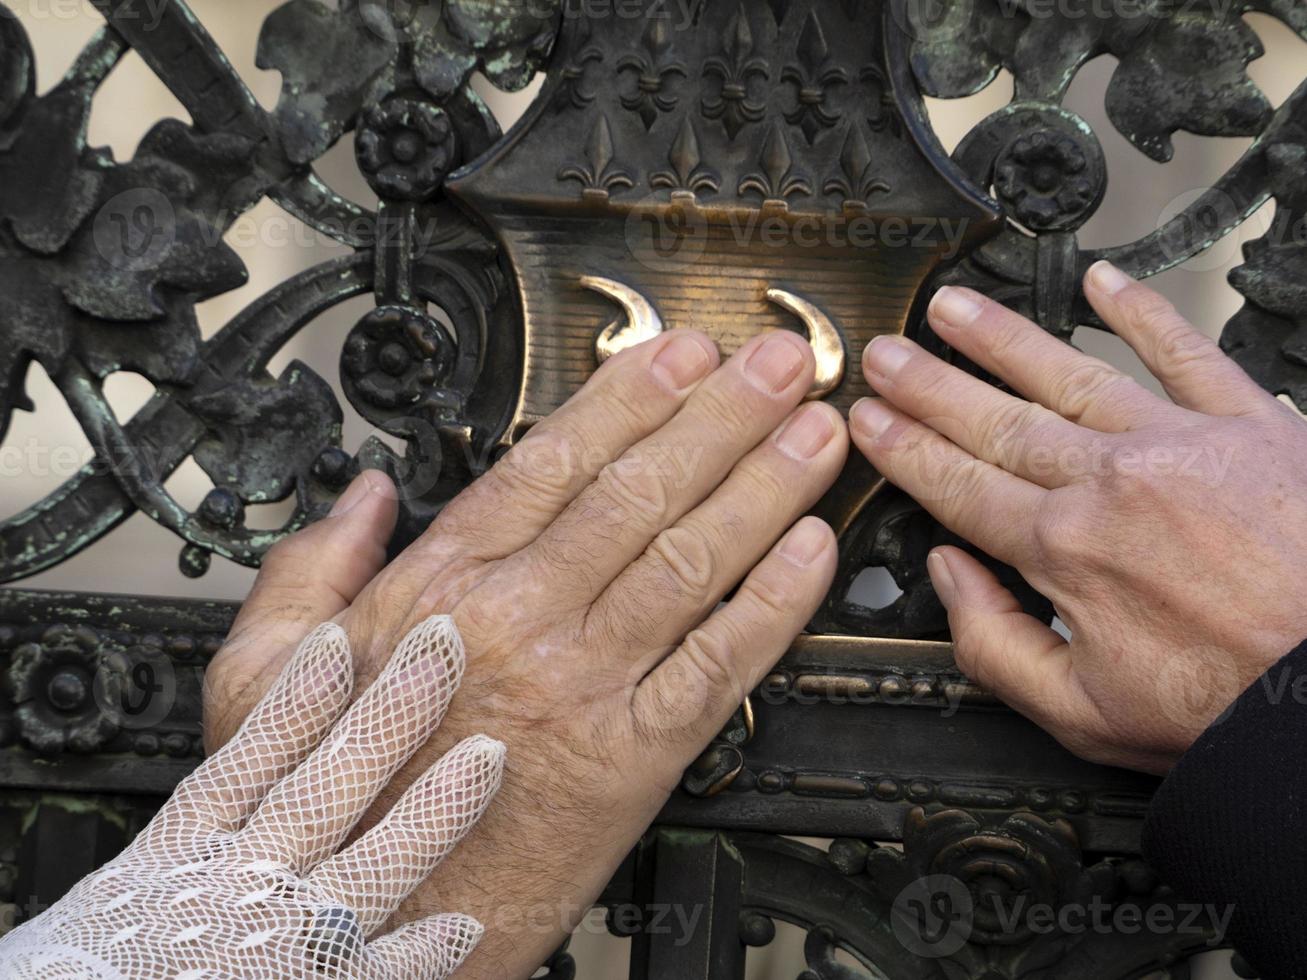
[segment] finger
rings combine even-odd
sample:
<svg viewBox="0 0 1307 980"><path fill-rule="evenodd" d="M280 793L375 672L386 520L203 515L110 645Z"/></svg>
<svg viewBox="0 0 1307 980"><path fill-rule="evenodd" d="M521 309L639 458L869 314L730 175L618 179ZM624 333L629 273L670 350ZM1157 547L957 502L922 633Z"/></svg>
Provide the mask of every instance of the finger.
<svg viewBox="0 0 1307 980"><path fill-rule="evenodd" d="M1104 362L1080 352L1018 314L972 290L946 286L935 294L928 309L928 319L937 336L1029 399L1082 426L1107 433L1126 432L1155 417L1167 404L1130 378Z"/></svg>
<svg viewBox="0 0 1307 980"><path fill-rule="evenodd" d="M973 456L929 428L877 399L862 399L849 412L852 441L882 475L911 496L949 529L1006 563L1020 567L1032 554L1033 516L1048 491Z"/></svg>
<svg viewBox="0 0 1307 980"><path fill-rule="evenodd" d="M366 949L377 976L386 980L410 980L417 977L426 980L446 980L466 959L479 943L485 929L472 917L459 914L441 914L418 920L400 927L387 935L368 944Z"/></svg>
<svg viewBox="0 0 1307 980"><path fill-rule="evenodd" d="M277 861L299 872L314 868L328 855L335 852L385 784L437 728L460 681L464 663L464 650L456 629L447 615L426 619L404 637L380 676L353 704L318 748L270 792L237 839L234 850L244 857Z"/></svg>
<svg viewBox="0 0 1307 980"><path fill-rule="evenodd" d="M1270 397L1212 340L1197 330L1161 295L1134 280L1105 260L1092 265L1085 278L1085 295L1100 317L1132 347L1177 405L1211 415L1244 415L1266 410Z"/></svg>
<svg viewBox="0 0 1307 980"><path fill-rule="evenodd" d="M823 521L805 516L773 550L747 577L734 597L711 616L637 686L631 707L638 732L670 749L669 762L679 771L695 757L790 646L820 605L834 577L837 555L834 533Z"/></svg>
<svg viewBox="0 0 1307 980"><path fill-rule="evenodd" d="M602 470L597 477L540 537L519 556L525 576L560 575L587 604L644 551L655 536L701 502L730 472L738 460L755 447L799 404L811 385L816 363L809 343L792 332L772 331L753 339L696 389L683 409L671 421Z"/></svg>
<svg viewBox="0 0 1307 980"><path fill-rule="evenodd" d="M956 662L964 674L1022 714L1054 733L1078 728L1087 704L1072 675L1069 647L1065 640L1048 626L1024 612L1019 602L982 563L959 548L945 547L932 550L926 565L938 595L947 609Z"/></svg>
<svg viewBox="0 0 1307 980"><path fill-rule="evenodd" d="M383 820L340 853L332 856L310 873L307 880L357 915L364 934L368 936L385 923L409 894L433 872L435 868L477 822L499 788L502 779L505 750L504 744L484 736L474 736L456 745L409 788L385 816Z"/></svg>
<svg viewBox="0 0 1307 980"><path fill-rule="evenodd" d="M668 647L676 645L764 555L787 529L820 498L838 476L847 456L847 430L837 409L822 403L811 403L799 409L767 440L745 458L707 500L657 536L642 555L618 576L593 607L587 621L601 632L599 641L635 647L660 659Z"/></svg>
<svg viewBox="0 0 1307 980"><path fill-rule="evenodd" d="M864 350L863 365L869 384L896 407L933 428L965 451L1031 482L1050 488L1068 484L1078 475L1063 462L1085 451L1095 436L1039 404L1015 398L937 358L906 338L886 335L877 337Z"/></svg>
<svg viewBox="0 0 1307 980"><path fill-rule="evenodd" d="M242 826L270 790L310 754L346 708L353 688L353 664L346 635L338 625L327 623L312 631L303 641L281 675L230 741L183 780L158 816L136 840L141 847L171 849L209 833L233 833Z"/></svg>
<svg viewBox="0 0 1307 980"><path fill-rule="evenodd" d="M205 744L210 753L232 736L246 714L282 670L308 630L335 617L348 606L385 563L386 545L395 526L398 497L390 480L381 471L364 470L342 493L328 517L282 540L270 550L224 644L206 671L204 695Z"/></svg>
<svg viewBox="0 0 1307 980"><path fill-rule="evenodd" d="M718 353L712 341L700 332L676 330L620 353L606 361L572 398L528 433L492 469L447 506L433 526L410 550L420 558L440 549L457 549L485 560L504 557L531 543L607 464L672 418L699 384L719 363Z"/></svg>

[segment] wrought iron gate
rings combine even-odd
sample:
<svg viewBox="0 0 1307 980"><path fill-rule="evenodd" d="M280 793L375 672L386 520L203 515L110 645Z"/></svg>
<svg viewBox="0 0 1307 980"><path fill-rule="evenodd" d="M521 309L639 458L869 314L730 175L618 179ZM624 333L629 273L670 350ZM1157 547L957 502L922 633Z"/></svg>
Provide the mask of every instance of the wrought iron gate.
<svg viewBox="0 0 1307 980"><path fill-rule="evenodd" d="M1259 44L1241 15L1266 12L1307 38L1307 8L1298 0L1051 5L1028 0L575 0L289 1L263 22L258 62L284 76L276 111L262 110L184 2L94 1L106 21L57 88L37 96L29 41L13 16L0 17L0 278L6 305L0 360L0 432L25 400L22 381L33 358L50 374L98 456L47 498L0 524L0 576L15 581L73 556L139 510L179 535L183 573L202 576L213 556L254 566L274 540L321 516L360 465L385 467L406 489L397 545L411 538L512 440L576 389L604 353L640 338L623 311L648 302L669 324L693 319L729 350L760 328L806 329L818 349L825 396L844 408L865 389L853 366L871 336L902 330L936 346L922 320L923 298L941 282L968 284L1030 315L1060 338L1098 321L1077 290L1083 270L1102 257L1143 278L1200 254L1273 197L1277 219L1230 279L1247 300L1221 341L1267 388L1307 405L1307 84L1275 110L1245 74ZM634 916L612 916L613 931L631 936L633 978L741 978L747 949L771 942L778 919L808 929L806 980L867 976L835 957L839 948L886 977L1124 977L1183 964L1210 937L1180 932L1008 928L994 912L1020 899L1145 912L1178 901L1135 855L1152 780L1083 763L957 673L923 559L949 536L915 504L855 462L819 509L841 533L841 573L816 622L702 758L603 897L615 909L681 900L708 910L689 942L667 942ZM120 848L200 755L200 680L235 612L230 603L0 590L0 899L21 919ZM1119 60L1106 95L1110 121L1141 155L1168 162L1174 131L1255 137L1249 151L1203 195L1147 237L1106 249L1081 249L1076 232L1103 201L1108 171L1096 133L1061 102L1081 65L1105 52ZM354 252L289 279L203 341L194 305L241 283L245 269L220 237L238 215L265 197ZM85 121L99 85L128 50L136 50L190 112L194 124L160 121L126 163L85 144ZM340 447L342 409L325 380L298 362L274 378L268 361L318 313L361 293L377 300L340 350L340 381L352 409L406 448L371 440L353 455ZM929 875L952 875L976 909L965 935L924 950L895 928L894 902ZM1014 102L982 120L949 157L933 134L922 97L960 97L982 88L1003 67L1014 76ZM345 137L382 204L374 213L344 199L314 173L314 161ZM547 78L525 119L506 136L469 83L478 71L502 89L520 89L540 70ZM103 378L125 368L149 377L158 392L131 420L119 422L103 397ZM194 513L171 497L163 480L192 457L215 485ZM852 581L867 566L887 568L903 594L882 609L849 598ZM295 512L276 532L245 527L245 505L294 497ZM1048 603L1003 571L1032 611L1052 617ZM824 850L780 835L836 838ZM548 975L572 975L562 952Z"/></svg>

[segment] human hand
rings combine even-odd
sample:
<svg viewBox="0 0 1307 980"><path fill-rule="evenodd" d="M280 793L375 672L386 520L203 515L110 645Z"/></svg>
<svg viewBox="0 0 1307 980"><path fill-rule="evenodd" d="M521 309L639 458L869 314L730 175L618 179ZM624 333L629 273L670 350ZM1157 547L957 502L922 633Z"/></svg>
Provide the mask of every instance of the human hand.
<svg viewBox="0 0 1307 980"><path fill-rule="evenodd" d="M452 614L467 646L468 678L441 731L382 795L393 797L454 739L483 729L508 744L510 764L497 804L435 879L417 891L400 918L452 906L481 918L488 934L459 977L525 978L562 942L675 788L682 774L802 629L828 590L837 563L834 535L820 520L800 517L831 484L846 460L847 430L835 408L816 402L796 409L811 386L816 365L807 342L783 331L754 338L717 371L717 350L701 333L672 332L610 358L566 406L536 427L487 474L448 506L425 534L384 570L379 570L395 510L383 477L366 473L342 496L338 513L274 548L227 642L207 672L206 727L210 746L220 745L263 687L305 624L334 616L350 636L364 678L379 668L398 634L435 612ZM716 605L743 578L744 583L725 607Z"/></svg>
<svg viewBox="0 0 1307 980"><path fill-rule="evenodd" d="M80 882L54 906L0 939L4 976L13 980L156 980L200 976L407 980L417 976L442 980L453 972L477 943L482 927L466 914L435 915L368 941L477 821L501 782L504 746L480 735L463 741L424 772L380 823L342 851L340 845L386 783L438 727L463 672L464 654L458 635L447 616L421 622L405 637L376 681L349 707L354 675L348 640L340 627L327 623L307 635L281 676L233 738L179 785L171 798L122 854Z"/></svg>
<svg viewBox="0 0 1307 980"><path fill-rule="evenodd" d="M1101 262L1087 274L1084 294L1105 322L1131 345L1175 402L1165 402L1108 365L1075 351L1016 314L970 290L942 289L930 304L929 319L938 337L1033 401L1003 393L898 337L877 338L863 356L867 380L883 399L865 399L850 413L853 441L878 470L954 531L1016 569L1053 604L1072 635L1070 642L1022 611L1014 598L976 559L957 548L939 548L927 559L932 581L948 612L958 663L964 672L1057 737L1072 752L1094 761L1163 773L1251 682L1307 635L1307 610L1300 583L1307 546L1307 425L1293 410L1264 391L1157 294Z"/></svg>

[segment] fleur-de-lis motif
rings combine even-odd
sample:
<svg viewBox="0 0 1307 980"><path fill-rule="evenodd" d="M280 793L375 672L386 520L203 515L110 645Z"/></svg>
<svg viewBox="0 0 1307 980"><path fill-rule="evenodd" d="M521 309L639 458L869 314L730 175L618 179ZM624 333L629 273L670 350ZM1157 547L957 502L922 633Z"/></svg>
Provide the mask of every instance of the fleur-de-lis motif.
<svg viewBox="0 0 1307 980"><path fill-rule="evenodd" d="M739 185L738 192L741 196L751 191L760 194L766 203L788 206L785 202L788 197L798 194L809 195L813 194L812 185L805 176L793 172L793 160L783 127L775 123L763 147L760 158L761 170L744 176Z"/></svg>
<svg viewBox="0 0 1307 980"><path fill-rule="evenodd" d="M558 173L558 180L576 180L581 184L583 197L600 197L606 200L614 189L634 187L634 180L628 172L615 165L614 160L615 153L611 129L606 115L600 114L588 142L585 163L565 166Z"/></svg>
<svg viewBox="0 0 1307 980"><path fill-rule="evenodd" d="M866 140L857 124L850 121L840 157L842 175L829 178L823 188L824 193L841 195L845 200L845 207L867 208L871 195L878 192L888 193L892 190L891 185L873 173L873 160Z"/></svg>
<svg viewBox="0 0 1307 980"><path fill-rule="evenodd" d="M556 98L560 103L567 102L577 108L585 108L595 101L596 94L583 87L588 64L604 61L603 51L596 45L590 43L592 29L588 19L583 18L578 32L576 53L560 72L561 80Z"/></svg>
<svg viewBox="0 0 1307 980"><path fill-rule="evenodd" d="M867 124L873 132L888 131L897 138L902 135L902 122L885 73L878 65L869 64L860 71L860 80L867 85L869 91Z"/></svg>
<svg viewBox="0 0 1307 980"><path fill-rule="evenodd" d="M702 101L703 115L710 120L721 118L729 138L733 141L744 126L761 120L765 112L765 103L750 100L750 80L756 77L766 81L770 75L764 58L755 56L753 39L745 6L741 3L732 21L728 24L724 40L723 54L709 58L704 62L703 75L720 79L720 90L717 96L705 96Z"/></svg>
<svg viewBox="0 0 1307 980"><path fill-rule="evenodd" d="M650 185L655 188L671 188L673 197L694 197L701 190L716 192L720 187L720 176L715 170L703 165L697 136L691 118L687 115L667 155L672 169L654 173L650 177Z"/></svg>
<svg viewBox="0 0 1307 980"><path fill-rule="evenodd" d="M635 75L635 90L621 95L621 103L624 108L638 113L647 129L651 129L660 112L666 113L676 109L680 97L665 90L669 79L675 76L686 77L688 73L684 63L667 58L671 44L669 17L652 16L643 38L643 50L624 57L617 65L618 73L631 72Z"/></svg>
<svg viewBox="0 0 1307 980"><path fill-rule="evenodd" d="M797 63L786 67L782 75L782 81L792 84L795 90L796 108L786 113L785 118L790 124L799 124L811 146L822 130L834 126L840 118L825 107L828 90L839 84L848 84L848 73L841 67L829 64L830 50L815 11L809 17L800 35L797 53Z"/></svg>

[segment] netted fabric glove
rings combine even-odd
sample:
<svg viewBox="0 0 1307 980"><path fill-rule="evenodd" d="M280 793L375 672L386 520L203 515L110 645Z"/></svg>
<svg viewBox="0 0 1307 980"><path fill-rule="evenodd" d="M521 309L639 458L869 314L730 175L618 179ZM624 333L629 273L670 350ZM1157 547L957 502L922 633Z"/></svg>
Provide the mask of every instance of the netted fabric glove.
<svg viewBox="0 0 1307 980"><path fill-rule="evenodd" d="M183 781L161 811L121 855L77 884L60 902L0 940L0 976L14 980L163 980L242 980L300 978L347 980L404 980L448 977L480 939L481 926L471 917L448 913L413 922L376 939L370 938L480 817L502 780L504 747L481 735L458 744L406 791L381 822L346 847L346 838L382 788L438 726L463 673L462 641L449 617L432 617L405 636L382 675L350 706L354 667L345 633L332 623L320 626L305 639L282 675L232 740Z"/></svg>

